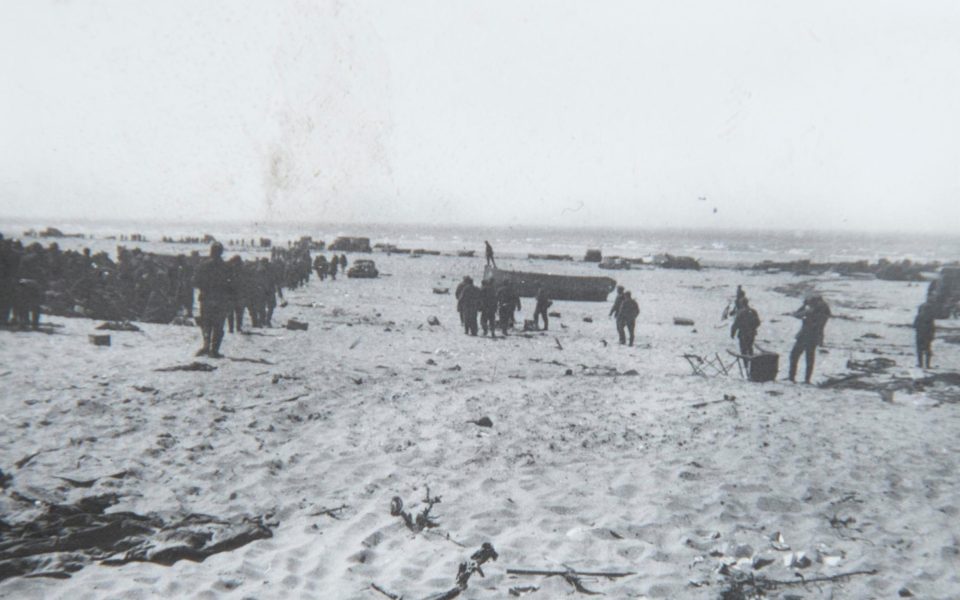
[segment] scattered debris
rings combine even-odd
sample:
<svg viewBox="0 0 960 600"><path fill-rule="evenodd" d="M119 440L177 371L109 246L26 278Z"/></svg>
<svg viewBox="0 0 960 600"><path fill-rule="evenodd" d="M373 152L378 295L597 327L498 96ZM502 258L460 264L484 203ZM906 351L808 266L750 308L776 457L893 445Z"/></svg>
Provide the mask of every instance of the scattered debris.
<svg viewBox="0 0 960 600"><path fill-rule="evenodd" d="M244 362L258 364L271 365L276 364L263 358L256 358L258 359L243 357L227 357L228 360L235 362Z"/></svg>
<svg viewBox="0 0 960 600"><path fill-rule="evenodd" d="M289 319L285 327L289 330L300 330L304 331L308 330L308 323L302 322L295 319Z"/></svg>
<svg viewBox="0 0 960 600"><path fill-rule="evenodd" d="M442 288L434 287L432 291L433 291L434 294L440 295L444 295L449 294L449 288Z"/></svg>
<svg viewBox="0 0 960 600"><path fill-rule="evenodd" d="M509 589L509 596L519 597L525 594L534 592L539 590L539 587L535 586L525 586L521 587L513 587Z"/></svg>
<svg viewBox="0 0 960 600"><path fill-rule="evenodd" d="M590 590L583 587L581 577L597 577L609 579L615 579L634 575L637 573L629 572L584 572L568 569L563 571L549 570L521 569L508 569L505 571L509 575L536 576L552 577L554 576L561 577L568 583L578 592L589 595L600 595L603 593Z"/></svg>
<svg viewBox="0 0 960 600"><path fill-rule="evenodd" d="M376 584L371 582L371 588L383 595L392 600L403 600L402 596L387 591Z"/></svg>
<svg viewBox="0 0 960 600"><path fill-rule="evenodd" d="M694 320L688 318L680 317L673 317L673 321L674 325L683 326L694 326L695 324Z"/></svg>
<svg viewBox="0 0 960 600"><path fill-rule="evenodd" d="M556 311L550 311L552 312L548 312L548 316L556 318L561 318L561 313Z"/></svg>
<svg viewBox="0 0 960 600"><path fill-rule="evenodd" d="M55 476L56 478L61 480L69 484L70 486L78 488L89 488L93 486L100 478L96 478L89 480L77 480L69 478L59 476Z"/></svg>
<svg viewBox="0 0 960 600"><path fill-rule="evenodd" d="M590 323L594 322L592 321L594 320L590 317L583 317L583 322Z"/></svg>
<svg viewBox="0 0 960 600"><path fill-rule="evenodd" d="M403 510L403 500L398 496L393 497L390 508L391 516L398 516L402 518L407 528L416 533L429 528L440 526L430 514L430 512L436 504L441 503L441 496L430 497L429 486L426 486L426 495L423 501L428 505L414 518L411 514Z"/></svg>
<svg viewBox="0 0 960 600"><path fill-rule="evenodd" d="M130 332L141 332L140 328L128 321L107 321L96 327L97 330L125 331Z"/></svg>
<svg viewBox="0 0 960 600"><path fill-rule="evenodd" d="M218 367L205 363L195 361L185 365L178 365L170 367L166 367L155 369L155 371L160 372L189 371L211 372L217 369Z"/></svg>
<svg viewBox="0 0 960 600"><path fill-rule="evenodd" d="M344 504L338 507L326 509L321 509L317 511L310 514L310 516L328 516L336 520L341 519L336 514L350 507Z"/></svg>
<svg viewBox="0 0 960 600"><path fill-rule="evenodd" d="M794 586L804 586L817 583L842 581L851 577L859 575L874 575L878 573L877 569L869 570L853 571L827 576L803 578L792 580L782 580L768 579L764 577L728 569L721 569L721 574L727 577L728 585L720 594L721 600L743 600L766 597L768 592L776 591L778 588Z"/></svg>
<svg viewBox="0 0 960 600"><path fill-rule="evenodd" d="M428 324L432 326L438 326L441 324L440 323L439 319L435 316L431 316L427 321Z"/></svg>
<svg viewBox="0 0 960 600"><path fill-rule="evenodd" d="M151 393L156 394L159 392L157 389L150 386L144 386L134 385L133 388L137 391L144 393Z"/></svg>
<svg viewBox="0 0 960 600"><path fill-rule="evenodd" d="M484 542L479 550L472 554L469 561L459 563L458 572L456 578L456 587L436 597L436 600L451 600L467 589L470 577L475 573L479 573L481 577L485 577L482 569L482 565L491 560L495 561L499 556L490 542Z"/></svg>
<svg viewBox="0 0 960 600"><path fill-rule="evenodd" d="M721 400L710 401L698 403L690 406L693 408L702 408L708 405L721 403L726 402L736 402L736 396L724 394Z"/></svg>
<svg viewBox="0 0 960 600"><path fill-rule="evenodd" d="M469 420L468 422L476 425L481 427L485 427L489 428L493 426L492 420L488 416L484 416L479 419L475 420Z"/></svg>
<svg viewBox="0 0 960 600"><path fill-rule="evenodd" d="M556 348L557 347L560 351L564 350L563 346L562 345L557 337L555 337Z"/></svg>

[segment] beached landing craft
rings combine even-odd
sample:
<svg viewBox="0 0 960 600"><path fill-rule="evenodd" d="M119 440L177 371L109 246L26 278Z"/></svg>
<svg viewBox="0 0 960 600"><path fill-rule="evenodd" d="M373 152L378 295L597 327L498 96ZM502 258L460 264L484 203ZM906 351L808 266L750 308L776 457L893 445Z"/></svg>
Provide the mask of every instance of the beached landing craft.
<svg viewBox="0 0 960 600"><path fill-rule="evenodd" d="M605 302L609 293L616 287L616 281L610 277L594 276L575 276L500 270L489 265L485 267L483 279L493 281L497 286L505 282L510 282L520 297L535 297L538 290L542 288L551 300L589 301Z"/></svg>

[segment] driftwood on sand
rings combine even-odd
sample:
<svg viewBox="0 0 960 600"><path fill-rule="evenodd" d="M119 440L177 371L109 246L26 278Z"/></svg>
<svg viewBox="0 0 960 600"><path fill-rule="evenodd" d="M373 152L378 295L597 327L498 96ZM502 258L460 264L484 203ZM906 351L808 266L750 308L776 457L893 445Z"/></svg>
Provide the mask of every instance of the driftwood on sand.
<svg viewBox="0 0 960 600"><path fill-rule="evenodd" d="M506 573L510 575L555 577L561 577L574 588L577 592L589 595L600 595L601 593L585 588L582 583L582 577L598 577L610 579L620 578L634 575L637 573L629 572L615 572L611 571L601 572L594 572L578 571L570 569L562 570L514 569L507 568Z"/></svg>

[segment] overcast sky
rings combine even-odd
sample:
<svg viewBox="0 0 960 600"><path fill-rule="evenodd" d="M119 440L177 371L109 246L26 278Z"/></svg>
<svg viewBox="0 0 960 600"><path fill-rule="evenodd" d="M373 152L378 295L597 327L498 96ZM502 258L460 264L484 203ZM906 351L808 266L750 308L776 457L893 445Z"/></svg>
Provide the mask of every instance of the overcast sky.
<svg viewBox="0 0 960 600"><path fill-rule="evenodd" d="M0 28L0 217L275 220L646 227L664 226L945 230L960 224L960 1L797 1L437 1L369 2L196 0L4 0Z"/></svg>

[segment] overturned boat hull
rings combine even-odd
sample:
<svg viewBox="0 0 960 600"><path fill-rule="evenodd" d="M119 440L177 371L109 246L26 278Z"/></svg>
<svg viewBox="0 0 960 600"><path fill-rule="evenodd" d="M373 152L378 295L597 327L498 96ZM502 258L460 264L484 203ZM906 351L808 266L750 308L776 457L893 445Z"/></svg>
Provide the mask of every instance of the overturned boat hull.
<svg viewBox="0 0 960 600"><path fill-rule="evenodd" d="M616 281L610 277L596 276L578 276L512 271L503 270L487 266L484 271L484 280L492 280L496 286L509 282L521 297L535 297L539 289L543 289L551 300L588 301L605 302L609 294L616 287Z"/></svg>

